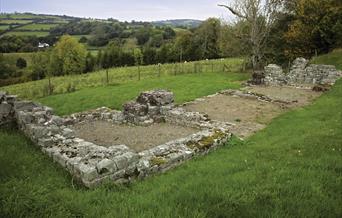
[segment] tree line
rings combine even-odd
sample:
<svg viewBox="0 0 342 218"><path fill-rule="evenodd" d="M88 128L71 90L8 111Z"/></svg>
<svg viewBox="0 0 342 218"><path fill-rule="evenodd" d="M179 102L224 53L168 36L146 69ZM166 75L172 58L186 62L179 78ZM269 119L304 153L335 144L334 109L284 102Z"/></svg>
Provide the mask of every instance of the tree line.
<svg viewBox="0 0 342 218"><path fill-rule="evenodd" d="M267 63L285 64L299 56L309 58L315 55L326 53L336 48L342 47L342 2L338 0L268 0L264 1L256 0L238 0L233 5L220 5L227 8L227 12L231 13L238 18L233 22L227 22L214 18L209 18L196 28L179 30L169 27L154 27L150 23L138 22L126 23L113 20L109 23L93 22L72 22L55 28L50 32L58 35L63 34L91 34L90 38L82 38L78 41L67 35L51 38L51 42L57 45L48 50L34 53L32 60L30 79L39 79L49 76L86 73L99 69L114 67L190 61L226 57L246 57L246 61L251 68L260 69ZM0 40L0 49L11 47L15 50L23 49L26 41L3 36ZM85 42L89 45L107 45L95 55L85 50ZM136 45L130 48L125 45L129 39L135 39ZM2 58L0 58L1 73L5 73L5 65L1 63ZM1 45L5 37L7 46ZM38 39L32 37L29 41ZM9 78L12 74L6 74ZM13 73L13 77L18 74ZM59 38L58 42L54 41Z"/></svg>

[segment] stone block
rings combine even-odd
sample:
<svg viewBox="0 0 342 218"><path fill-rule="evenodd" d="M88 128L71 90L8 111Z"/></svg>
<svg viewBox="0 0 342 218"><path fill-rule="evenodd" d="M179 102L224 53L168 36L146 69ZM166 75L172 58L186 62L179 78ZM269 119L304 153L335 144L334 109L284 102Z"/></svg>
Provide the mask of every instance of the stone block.
<svg viewBox="0 0 342 218"><path fill-rule="evenodd" d="M138 97L136 101L142 104L148 104L154 106L161 106L171 104L174 102L174 98L173 93L165 90L152 90L154 91L149 91L141 93Z"/></svg>
<svg viewBox="0 0 342 218"><path fill-rule="evenodd" d="M300 58L296 58L293 62L291 68L291 70L295 69L304 70L309 62L309 61L304 58L298 57Z"/></svg>
<svg viewBox="0 0 342 218"><path fill-rule="evenodd" d="M35 108L40 106L39 105L33 102L29 101L15 101L14 104L14 109L16 112L21 111L32 111L34 107Z"/></svg>
<svg viewBox="0 0 342 218"><path fill-rule="evenodd" d="M123 105L124 111L123 111L125 116L126 115L131 114L137 116L146 116L148 111L148 109L147 105L145 105L135 102L129 102Z"/></svg>
<svg viewBox="0 0 342 218"><path fill-rule="evenodd" d="M60 126L64 125L65 120L62 118L58 116L53 115L51 118L50 122L53 124L58 125L56 126Z"/></svg>
<svg viewBox="0 0 342 218"><path fill-rule="evenodd" d="M115 158L113 159L119 171L120 170L125 169L129 164L127 159L124 155L120 155L120 156L113 157Z"/></svg>
<svg viewBox="0 0 342 218"><path fill-rule="evenodd" d="M82 179L83 180L87 181L91 181L95 180L99 176L97 172L97 170L94 166L90 166L86 164L82 163L78 164L80 165L75 166L75 170L79 173Z"/></svg>
<svg viewBox="0 0 342 218"><path fill-rule="evenodd" d="M74 138L75 136L74 131L68 128L64 128L62 131L62 135L66 138Z"/></svg>
<svg viewBox="0 0 342 218"><path fill-rule="evenodd" d="M101 174L112 173L116 171L117 171L117 167L114 161L109 159L104 159L100 161L96 166L96 167L98 174Z"/></svg>
<svg viewBox="0 0 342 218"><path fill-rule="evenodd" d="M12 111L12 107L13 109L12 105L3 102L3 103L0 104L0 117L5 117L9 116Z"/></svg>

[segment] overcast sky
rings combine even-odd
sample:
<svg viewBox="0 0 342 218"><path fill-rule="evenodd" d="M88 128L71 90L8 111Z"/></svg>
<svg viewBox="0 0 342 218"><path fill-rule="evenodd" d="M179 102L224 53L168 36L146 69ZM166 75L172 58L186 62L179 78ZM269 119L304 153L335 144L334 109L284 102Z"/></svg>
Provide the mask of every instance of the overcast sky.
<svg viewBox="0 0 342 218"><path fill-rule="evenodd" d="M203 20L209 17L215 17L228 19L228 12L222 8L218 7L217 4L222 3L228 3L230 0L0 0L1 4L1 12L28 12L49 14L68 15L80 17L105 18L115 18L124 21L138 20L145 21L186 18L189 19L198 19Z"/></svg>

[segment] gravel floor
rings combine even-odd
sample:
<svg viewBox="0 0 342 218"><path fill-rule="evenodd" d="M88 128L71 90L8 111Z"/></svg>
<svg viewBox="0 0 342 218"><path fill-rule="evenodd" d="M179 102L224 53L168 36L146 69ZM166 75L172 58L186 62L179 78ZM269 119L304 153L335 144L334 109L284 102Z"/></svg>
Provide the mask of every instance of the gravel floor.
<svg viewBox="0 0 342 218"><path fill-rule="evenodd" d="M184 108L188 111L196 111L208 114L210 119L230 122L236 124L231 131L240 137L245 138L264 128L273 118L290 109L290 108L302 106L309 104L313 99L317 98L320 94L309 90L298 89L289 87L250 87L252 88L247 88L247 90L269 96L274 99L293 102L293 103L285 105L260 101L256 100L226 95L219 95L208 98L203 98L206 100L186 105Z"/></svg>
<svg viewBox="0 0 342 218"><path fill-rule="evenodd" d="M72 128L75 132L77 137L81 138L99 145L108 147L108 146L124 144L133 149L137 151L140 151L163 144L170 141L185 137L200 131L199 129L185 127L164 123L156 124L146 127L139 126L121 125L113 124L109 122L103 121L96 121L92 122L88 122L76 124Z"/></svg>
<svg viewBox="0 0 342 218"><path fill-rule="evenodd" d="M294 102L290 105L286 105L292 107L304 106L308 104L318 97L323 93L319 92L315 92L309 89L299 89L292 87L270 87L256 86L254 87L250 87L246 89L252 92L262 94L274 99L291 102Z"/></svg>

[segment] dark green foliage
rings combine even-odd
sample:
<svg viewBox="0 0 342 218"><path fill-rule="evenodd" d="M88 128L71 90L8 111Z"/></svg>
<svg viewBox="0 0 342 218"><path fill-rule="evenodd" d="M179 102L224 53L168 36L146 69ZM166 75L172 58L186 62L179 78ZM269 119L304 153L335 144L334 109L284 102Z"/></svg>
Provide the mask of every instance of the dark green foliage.
<svg viewBox="0 0 342 218"><path fill-rule="evenodd" d="M270 51L274 48L277 53L269 55L275 57L279 62L284 61L284 59L292 60L300 56L309 58L317 54L323 54L341 46L341 34L342 28L341 24L342 16L342 5L341 1L331 0L296 0L288 3L286 13L280 14L276 24L272 32L270 40Z"/></svg>
<svg viewBox="0 0 342 218"><path fill-rule="evenodd" d="M0 79L6 79L10 77L16 72L16 70L14 66L8 63L4 57L3 54L0 54Z"/></svg>
<svg viewBox="0 0 342 218"><path fill-rule="evenodd" d="M94 71L96 64L96 60L94 56L89 52L88 51L86 58L86 62L85 71L84 71L85 73Z"/></svg>
<svg viewBox="0 0 342 218"><path fill-rule="evenodd" d="M20 69L26 68L27 67L27 63L25 59L23 58L18 58L16 62L16 66Z"/></svg>
<svg viewBox="0 0 342 218"><path fill-rule="evenodd" d="M87 37L83 36L82 36L79 41L79 43L86 43L88 41Z"/></svg>
<svg viewBox="0 0 342 218"><path fill-rule="evenodd" d="M138 45L143 45L149 41L150 37L150 30L146 28L143 28L139 30L135 35L135 36L137 40Z"/></svg>
<svg viewBox="0 0 342 218"><path fill-rule="evenodd" d="M167 40L172 39L176 36L176 34L174 30L170 27L166 27L163 34L163 38Z"/></svg>

